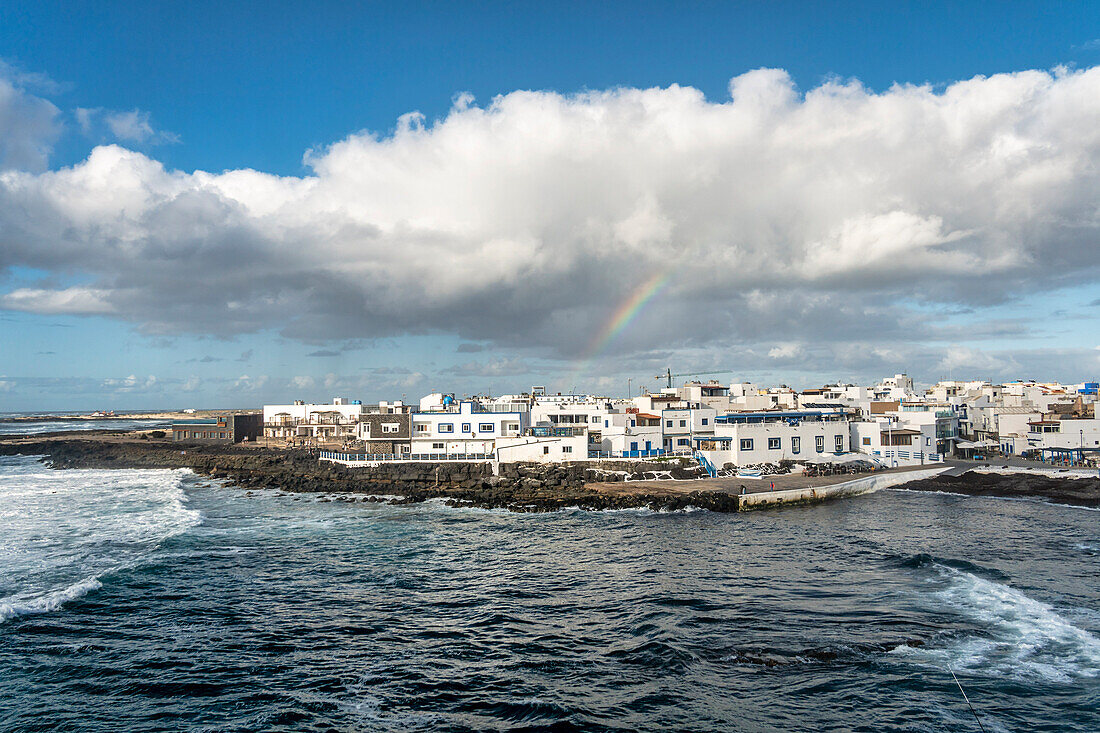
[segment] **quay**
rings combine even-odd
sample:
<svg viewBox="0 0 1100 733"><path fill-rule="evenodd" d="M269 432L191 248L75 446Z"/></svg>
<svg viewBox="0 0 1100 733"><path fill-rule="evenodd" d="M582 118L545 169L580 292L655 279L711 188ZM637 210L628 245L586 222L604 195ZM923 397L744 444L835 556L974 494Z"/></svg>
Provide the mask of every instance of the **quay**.
<svg viewBox="0 0 1100 733"><path fill-rule="evenodd" d="M655 495L724 494L736 499L736 511L746 511L777 506L814 503L834 499L861 495L914 481L930 478L948 470L949 466L940 465L933 467L908 467L878 471L872 473L808 477L796 474L783 474L752 480L734 477L726 478L712 478L684 481L666 481L595 482L586 484L585 488L597 493L620 496L642 493ZM745 493L741 494L741 486L745 486Z"/></svg>

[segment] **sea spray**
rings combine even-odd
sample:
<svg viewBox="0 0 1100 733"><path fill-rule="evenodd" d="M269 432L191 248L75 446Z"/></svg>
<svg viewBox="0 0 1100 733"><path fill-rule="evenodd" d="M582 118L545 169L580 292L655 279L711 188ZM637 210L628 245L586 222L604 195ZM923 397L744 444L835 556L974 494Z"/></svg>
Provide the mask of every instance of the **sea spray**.
<svg viewBox="0 0 1100 733"><path fill-rule="evenodd" d="M5 538L0 550L0 623L22 615L50 612L101 587L104 576L141 563L166 539L179 534L201 522L201 512L188 507L183 482L190 473L184 470L91 470L53 471L30 457L0 457L0 537Z"/></svg>

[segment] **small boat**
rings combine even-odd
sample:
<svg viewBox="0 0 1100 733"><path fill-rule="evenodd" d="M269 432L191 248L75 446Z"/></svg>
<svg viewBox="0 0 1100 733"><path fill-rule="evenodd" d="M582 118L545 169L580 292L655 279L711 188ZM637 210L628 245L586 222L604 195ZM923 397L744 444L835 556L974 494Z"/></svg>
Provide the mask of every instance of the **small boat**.
<svg viewBox="0 0 1100 733"><path fill-rule="evenodd" d="M737 472L736 477L741 478L758 479L762 478L762 473L760 470L746 469L742 469Z"/></svg>

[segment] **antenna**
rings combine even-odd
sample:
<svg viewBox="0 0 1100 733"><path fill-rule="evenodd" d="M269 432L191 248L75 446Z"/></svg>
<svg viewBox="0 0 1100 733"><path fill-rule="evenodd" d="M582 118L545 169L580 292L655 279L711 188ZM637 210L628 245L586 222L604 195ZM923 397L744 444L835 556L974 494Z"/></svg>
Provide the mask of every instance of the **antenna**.
<svg viewBox="0 0 1100 733"><path fill-rule="evenodd" d="M961 684L953 671L949 666L947 669L956 683L963 697L975 718L982 733L986 733L984 728L978 715L972 704L970 702Z"/></svg>

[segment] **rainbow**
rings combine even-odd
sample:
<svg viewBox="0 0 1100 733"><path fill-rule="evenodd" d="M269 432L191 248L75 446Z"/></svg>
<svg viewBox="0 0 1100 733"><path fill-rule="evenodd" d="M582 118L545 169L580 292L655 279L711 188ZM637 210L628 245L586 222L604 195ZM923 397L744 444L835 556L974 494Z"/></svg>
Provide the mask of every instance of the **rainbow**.
<svg viewBox="0 0 1100 733"><path fill-rule="evenodd" d="M632 323L645 307L671 281L674 271L670 267L656 273L630 293L618 306L610 319L593 338L574 371L574 379L587 369L588 364L603 351L607 348L610 343Z"/></svg>

